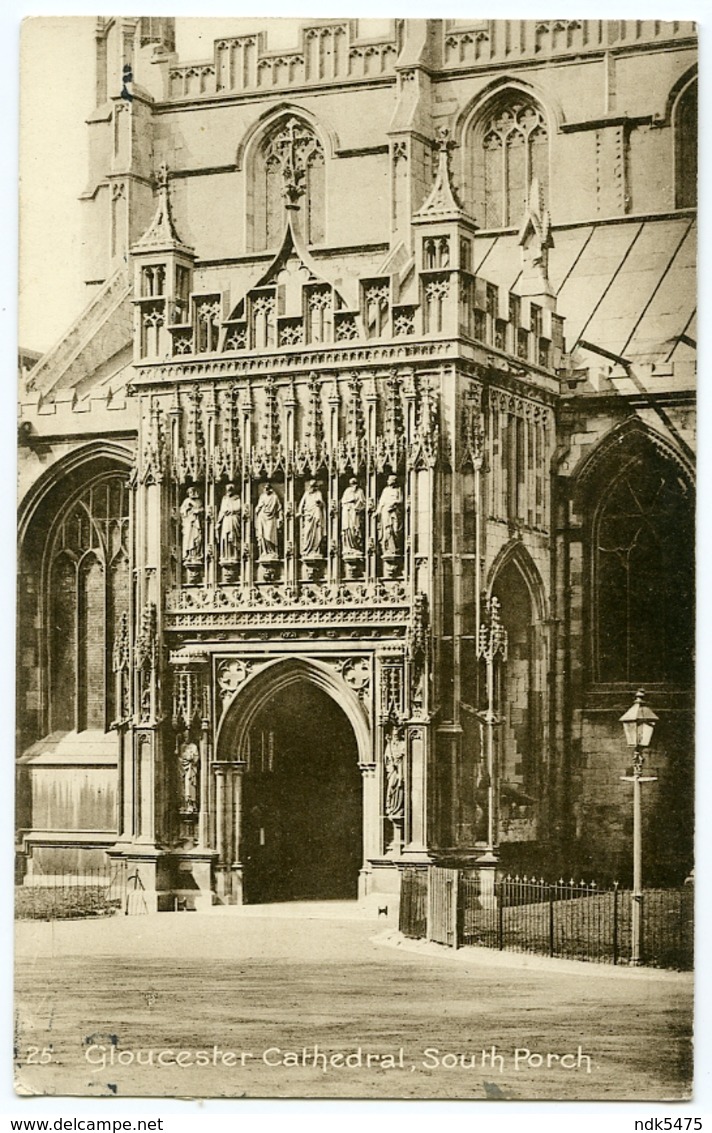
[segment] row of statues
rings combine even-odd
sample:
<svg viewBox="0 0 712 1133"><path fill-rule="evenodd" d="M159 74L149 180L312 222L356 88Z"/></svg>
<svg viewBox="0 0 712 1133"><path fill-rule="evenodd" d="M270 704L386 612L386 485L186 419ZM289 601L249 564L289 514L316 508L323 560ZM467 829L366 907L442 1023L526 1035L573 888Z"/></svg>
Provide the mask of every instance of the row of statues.
<svg viewBox="0 0 712 1133"><path fill-rule="evenodd" d="M297 510L300 540L300 554L303 559L316 559L322 557L326 533L326 505L323 493L315 479L307 482ZM263 486L253 512L253 529L260 562L276 561L279 556L279 539L283 524L283 508L281 500L271 483L267 482ZM395 475L389 475L378 501L376 515L379 548L383 558L396 558L402 554L403 506L403 493ZM342 553L346 559L361 559L365 552L365 528L366 494L353 476L342 494L340 502L341 524L340 536ZM233 484L227 484L217 515L216 532L220 563L233 564L238 562L241 538L241 502ZM204 508L197 487L190 486L180 508L183 563L193 565L202 561L204 546Z"/></svg>

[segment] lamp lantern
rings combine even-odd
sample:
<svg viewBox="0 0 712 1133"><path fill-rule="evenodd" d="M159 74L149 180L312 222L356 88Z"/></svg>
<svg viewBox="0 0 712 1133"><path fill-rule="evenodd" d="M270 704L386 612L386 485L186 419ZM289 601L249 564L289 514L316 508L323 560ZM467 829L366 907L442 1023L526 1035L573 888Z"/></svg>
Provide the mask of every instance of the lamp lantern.
<svg viewBox="0 0 712 1133"><path fill-rule="evenodd" d="M645 703L645 692L637 690L633 705L619 719L623 726L627 745L633 749L633 766L632 775L621 776L623 781L632 782L633 788L633 877L631 935L631 963L635 965L642 963L642 914L643 894L642 871L642 832L641 791L643 783L656 781L655 775L643 776L643 768L645 753L650 744L658 717Z"/></svg>
<svg viewBox="0 0 712 1133"><path fill-rule="evenodd" d="M643 690L638 690L635 695L634 703L620 718L620 722L623 726L627 745L637 750L648 748L651 742L654 728L658 720L658 716L645 704L645 694Z"/></svg>

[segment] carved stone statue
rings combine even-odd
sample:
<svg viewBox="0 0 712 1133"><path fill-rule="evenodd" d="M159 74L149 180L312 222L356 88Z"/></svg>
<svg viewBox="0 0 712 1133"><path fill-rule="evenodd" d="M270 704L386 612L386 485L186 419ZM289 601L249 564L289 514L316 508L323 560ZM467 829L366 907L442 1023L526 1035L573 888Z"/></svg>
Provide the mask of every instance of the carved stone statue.
<svg viewBox="0 0 712 1133"><path fill-rule="evenodd" d="M184 563L198 564L202 559L203 549L203 526L204 508L201 502L197 488L192 486L188 488L187 495L180 507L182 534L182 557Z"/></svg>
<svg viewBox="0 0 712 1133"><path fill-rule="evenodd" d="M389 475L386 484L381 493L376 510L379 540L382 556L387 557L395 557L400 555L400 540L403 522L403 494L401 489L397 484L395 475Z"/></svg>
<svg viewBox="0 0 712 1133"><path fill-rule="evenodd" d="M364 552L364 515L366 507L366 499L364 491L358 484L356 479L352 477L342 496L341 503L341 543L342 551L345 556L362 556Z"/></svg>
<svg viewBox="0 0 712 1133"><path fill-rule="evenodd" d="M384 762L386 774L385 816L394 821L404 817L404 781L403 766L405 751L405 739L397 733L391 733L387 738L384 756Z"/></svg>
<svg viewBox="0 0 712 1133"><path fill-rule="evenodd" d="M181 744L179 755L179 766L181 777L181 799L180 810L185 813L196 813L198 808L198 781L200 757L198 746L192 742Z"/></svg>
<svg viewBox="0 0 712 1133"><path fill-rule="evenodd" d="M310 480L307 484L298 509L298 514L300 521L300 545L302 558L317 557L321 556L325 530L325 503L322 493L315 480Z"/></svg>
<svg viewBox="0 0 712 1133"><path fill-rule="evenodd" d="M226 487L217 518L216 531L219 547L219 558L222 563L236 563L239 557L241 504L234 485L229 483Z"/></svg>
<svg viewBox="0 0 712 1133"><path fill-rule="evenodd" d="M271 483L267 482L264 486L254 512L254 522L255 534L260 560L272 561L278 559L279 543L279 534L283 521L283 512L281 502Z"/></svg>

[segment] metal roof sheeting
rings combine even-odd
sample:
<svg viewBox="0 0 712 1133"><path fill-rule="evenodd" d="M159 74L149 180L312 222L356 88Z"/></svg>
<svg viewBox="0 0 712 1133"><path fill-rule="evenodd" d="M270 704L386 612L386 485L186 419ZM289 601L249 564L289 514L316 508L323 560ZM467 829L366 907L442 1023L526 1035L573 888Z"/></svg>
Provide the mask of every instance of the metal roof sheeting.
<svg viewBox="0 0 712 1133"><path fill-rule="evenodd" d="M688 215L680 217L609 222L556 231L549 259L549 277L557 296L557 312L564 317L567 348L572 351L580 339L627 358L652 362L671 359L682 333L695 340L696 272L696 224ZM516 235L508 234L494 238L484 237L475 254L475 270L485 279L515 293L522 261Z"/></svg>

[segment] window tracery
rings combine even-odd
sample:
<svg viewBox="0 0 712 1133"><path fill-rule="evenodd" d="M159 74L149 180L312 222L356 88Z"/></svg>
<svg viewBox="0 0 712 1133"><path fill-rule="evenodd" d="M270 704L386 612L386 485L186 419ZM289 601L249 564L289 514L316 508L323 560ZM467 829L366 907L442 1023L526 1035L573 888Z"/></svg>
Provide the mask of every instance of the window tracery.
<svg viewBox="0 0 712 1133"><path fill-rule="evenodd" d="M499 98L472 132L468 176L471 188L470 201L473 214L484 228L503 227L518 225L524 216L532 182L537 178L544 200L548 198L549 178L549 139L546 119L542 109L524 93L513 91Z"/></svg>
<svg viewBox="0 0 712 1133"><path fill-rule="evenodd" d="M252 196L253 204L253 250L276 248L284 233L287 203L299 203L302 213L304 236L308 244L318 244L324 241L325 206L324 201L324 153L321 143L311 128L297 117L281 120L267 135L256 156L253 174Z"/></svg>
<svg viewBox="0 0 712 1133"><path fill-rule="evenodd" d="M67 730L106 729L121 711L116 703L111 661L116 636L129 601L129 578L127 540L128 518L128 491L125 476L115 472L91 483L68 506L52 538L48 559L49 594L48 624L49 694L49 731Z"/></svg>
<svg viewBox="0 0 712 1133"><path fill-rule="evenodd" d="M604 492L593 522L593 615L595 644L594 675L599 682L670 682L683 685L690 683L692 662L689 646L694 637L693 510L686 485L673 465L648 452L630 457Z"/></svg>
<svg viewBox="0 0 712 1133"><path fill-rule="evenodd" d="M674 119L675 171L675 203L677 208L694 207L697 203L697 155L698 139L697 82L693 81L683 92L677 103Z"/></svg>

